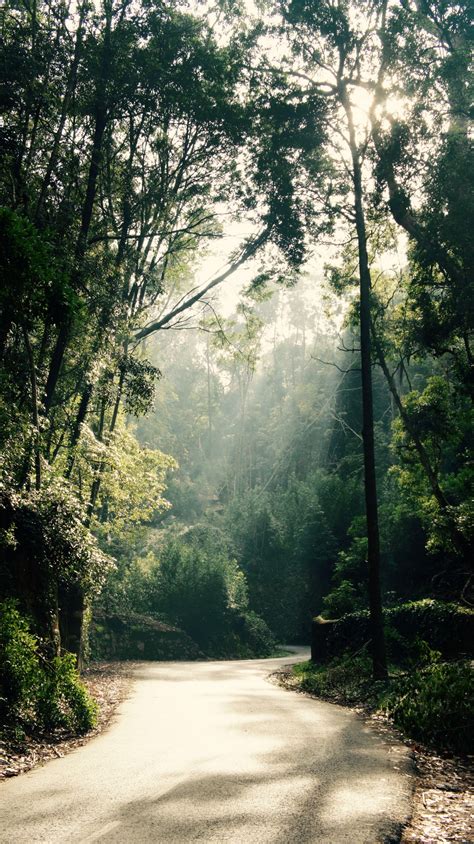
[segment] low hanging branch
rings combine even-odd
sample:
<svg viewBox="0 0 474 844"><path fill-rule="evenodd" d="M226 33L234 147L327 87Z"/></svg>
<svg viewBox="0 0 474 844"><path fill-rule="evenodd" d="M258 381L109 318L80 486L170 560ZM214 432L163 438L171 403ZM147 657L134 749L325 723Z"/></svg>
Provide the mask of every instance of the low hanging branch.
<svg viewBox="0 0 474 844"><path fill-rule="evenodd" d="M209 291L223 282L232 275L248 260L255 255L258 250L269 238L271 227L267 225L256 238L247 243L239 258L232 263L224 272L214 278L203 288L187 298L158 320L139 330L134 339L138 341L163 328L183 312L191 307L197 302L201 300Z"/></svg>

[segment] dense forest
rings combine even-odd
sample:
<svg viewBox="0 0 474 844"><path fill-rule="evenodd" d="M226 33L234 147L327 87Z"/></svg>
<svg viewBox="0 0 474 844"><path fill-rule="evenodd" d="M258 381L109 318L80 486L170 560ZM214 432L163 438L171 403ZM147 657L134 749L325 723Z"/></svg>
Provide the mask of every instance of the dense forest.
<svg viewBox="0 0 474 844"><path fill-rule="evenodd" d="M246 657L272 655L279 642L325 644L334 656L366 646L375 680L384 682L392 661L428 651L435 662L468 656L463 628L472 617L473 503L473 291L470 24L469 3L444 0L283 0L275 3L199 2L7 0L0 14L2 57L0 65L0 454L0 715L5 722L92 725L94 711L76 672L92 658ZM345 619L340 641L321 622Z"/></svg>

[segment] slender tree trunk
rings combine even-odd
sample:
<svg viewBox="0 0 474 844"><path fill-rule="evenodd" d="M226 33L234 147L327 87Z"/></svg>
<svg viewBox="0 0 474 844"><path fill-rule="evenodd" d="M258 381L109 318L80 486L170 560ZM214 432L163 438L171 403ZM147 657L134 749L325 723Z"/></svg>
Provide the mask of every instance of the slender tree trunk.
<svg viewBox="0 0 474 844"><path fill-rule="evenodd" d="M206 344L206 357L207 379L207 394L208 416L208 456L210 459L212 447L212 436L213 432L212 417L212 407L211 384L210 359L209 348L209 335L208 333Z"/></svg>
<svg viewBox="0 0 474 844"><path fill-rule="evenodd" d="M39 491L41 487L41 464L40 441L39 415L38 410L38 395L36 373L33 352L27 331L23 327L23 335L28 359L31 383L32 407L32 418L34 429L33 436L32 434L35 471L35 488Z"/></svg>
<svg viewBox="0 0 474 844"><path fill-rule="evenodd" d="M367 241L363 200L362 176L360 155L356 139L351 108L346 89L342 86L340 97L347 115L353 172L354 190L354 205L358 247L360 294L360 331L363 431L364 478L368 547L368 583L370 615L372 634L372 654L374 679L384 680L388 678L383 622L380 575L380 548L375 457L371 347L371 279L367 249Z"/></svg>
<svg viewBox="0 0 474 844"><path fill-rule="evenodd" d="M46 383L44 401L45 415L49 416L52 407L55 389L58 381L64 356L69 340L71 324L69 316L61 325L57 336L50 363L47 381Z"/></svg>
<svg viewBox="0 0 474 844"><path fill-rule="evenodd" d="M84 2L80 8L78 27L77 29L74 53L66 85L66 90L63 98L59 123L55 133L52 147L46 171L41 186L35 209L35 220L37 221L40 216L42 209L51 181L52 176L55 170L58 160L62 137L72 97L76 86L77 72L82 51L83 27L87 7Z"/></svg>
<svg viewBox="0 0 474 844"><path fill-rule="evenodd" d="M86 521L87 527L90 523L96 506L102 479L105 468L105 463L103 459L100 464L92 484ZM107 440L115 429L118 417L119 410L122 397L125 378L125 374L122 370L120 377L118 388L111 419L107 434ZM105 422L105 404L102 405L99 427L98 437L102 442Z"/></svg>
<svg viewBox="0 0 474 844"><path fill-rule="evenodd" d="M111 10L108 3L102 58L102 66L96 94L96 109L93 141L86 190L81 217L81 224L76 244L75 255L75 265L72 275L71 282L72 288L78 288L82 271L83 262L87 247L87 240L91 223L97 189L97 183L102 152L104 134L108 118L106 98L106 88L110 71L111 49ZM51 409L56 386L59 378L65 353L70 340L73 321L70 314L64 321L60 328L52 357L45 393L45 409L47 416Z"/></svg>
<svg viewBox="0 0 474 844"><path fill-rule="evenodd" d="M11 314L8 311L4 310L1 316L0 321L0 361L5 356L9 332L10 332L13 321Z"/></svg>
<svg viewBox="0 0 474 844"><path fill-rule="evenodd" d="M65 475L66 478L70 478L74 464L75 456L74 452L80 436L81 426L85 420L87 413L90 400L92 396L92 385L89 381L83 390L69 445L69 453Z"/></svg>

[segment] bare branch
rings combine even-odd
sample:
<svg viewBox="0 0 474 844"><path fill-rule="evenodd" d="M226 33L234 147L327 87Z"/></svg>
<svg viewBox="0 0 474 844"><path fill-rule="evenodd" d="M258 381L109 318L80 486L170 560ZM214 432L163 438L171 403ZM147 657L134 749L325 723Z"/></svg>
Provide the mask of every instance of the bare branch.
<svg viewBox="0 0 474 844"><path fill-rule="evenodd" d="M268 225L257 237L245 246L239 258L232 263L225 271L213 279L200 290L186 299L161 318L138 331L134 339L141 340L153 333L165 327L181 313L191 307L197 302L201 300L209 291L220 284L237 271L248 259L252 257L267 240L270 233L270 228Z"/></svg>

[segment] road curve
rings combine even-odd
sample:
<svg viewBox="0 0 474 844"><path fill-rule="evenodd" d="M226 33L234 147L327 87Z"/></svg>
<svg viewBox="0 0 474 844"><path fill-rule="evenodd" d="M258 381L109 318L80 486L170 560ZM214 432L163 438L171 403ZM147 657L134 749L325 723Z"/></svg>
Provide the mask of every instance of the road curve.
<svg viewBox="0 0 474 844"><path fill-rule="evenodd" d="M267 682L268 673L291 660L287 659L196 663L143 663L134 671L135 681L131 696L120 706L114 724L104 733L70 754L0 786L0 841L9 844L95 842L178 844L194 841L242 844L373 844L391 839L391 833L409 815L411 780L405 748L381 739L351 711L286 691ZM300 650L294 661L308 656Z"/></svg>

